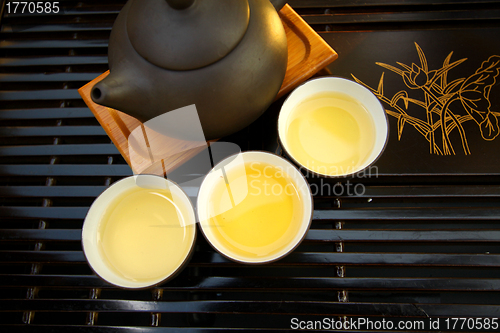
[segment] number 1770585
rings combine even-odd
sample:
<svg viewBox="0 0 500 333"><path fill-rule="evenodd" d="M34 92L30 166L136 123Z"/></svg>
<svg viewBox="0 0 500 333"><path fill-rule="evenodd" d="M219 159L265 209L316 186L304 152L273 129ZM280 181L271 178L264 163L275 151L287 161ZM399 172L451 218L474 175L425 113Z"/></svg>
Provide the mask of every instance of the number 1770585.
<svg viewBox="0 0 500 333"><path fill-rule="evenodd" d="M28 1L30 2L22 1L24 2L9 1L6 5L6 10L7 14L43 14L41 13L50 14L55 14L60 13L59 2L38 1Z"/></svg>

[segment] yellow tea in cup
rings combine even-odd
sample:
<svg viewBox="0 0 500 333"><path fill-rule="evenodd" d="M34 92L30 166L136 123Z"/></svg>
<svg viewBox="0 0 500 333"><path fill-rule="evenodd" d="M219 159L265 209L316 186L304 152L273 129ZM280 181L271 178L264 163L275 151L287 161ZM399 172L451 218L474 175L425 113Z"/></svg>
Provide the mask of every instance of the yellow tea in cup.
<svg viewBox="0 0 500 333"><path fill-rule="evenodd" d="M228 189L235 191L244 191L237 186L229 187L223 179L215 184L208 208L214 215L209 222L212 227L212 233L217 243L235 254L251 258L255 258L275 254L287 245L300 228L302 217L302 208L300 204L300 198L295 185L288 175L283 173L275 167L266 163L246 163L244 167L246 172L245 181L239 184L249 184L248 192L243 200L230 209L225 209L230 203L231 198L227 194ZM227 176L231 180L233 170L229 170Z"/></svg>
<svg viewBox="0 0 500 333"><path fill-rule="evenodd" d="M176 270L182 263L191 249L194 230L194 225L187 226L180 208L173 199L171 191L164 189L139 188L130 189L116 197L110 204L102 218L97 236L99 249L102 255L115 272L127 279L140 282L146 282L156 281Z"/></svg>
<svg viewBox="0 0 500 333"><path fill-rule="evenodd" d="M286 136L290 154L302 165L319 174L328 174L334 176L349 173L367 160L373 148L375 140L375 127L371 116L366 108L356 100L348 95L343 93L327 91L315 94L309 97L296 106L289 115L290 122Z"/></svg>
<svg viewBox="0 0 500 333"><path fill-rule="evenodd" d="M342 176L359 172L375 161L383 150L387 139L388 129L385 111L375 96L367 89L352 81L334 77L325 77L309 81L295 90L284 103L278 121L278 130L281 141L288 154L300 165L317 174L327 176Z"/></svg>
<svg viewBox="0 0 500 333"><path fill-rule="evenodd" d="M271 154L259 152L249 152L241 154L245 162L233 165L218 165L204 181L201 187L197 205L201 228L208 241L221 253L233 260L249 263L260 263L275 260L282 257L292 250L301 241L308 229L312 212L312 203L309 188L302 176L291 164L281 158Z"/></svg>
<svg viewBox="0 0 500 333"><path fill-rule="evenodd" d="M88 261L96 273L110 283L127 288L141 288L151 286L163 281L177 273L186 261L193 249L196 233L194 210L186 194L175 184L161 177L148 175L140 175L126 178L114 184L101 194L92 205L86 217L82 231L83 248Z"/></svg>

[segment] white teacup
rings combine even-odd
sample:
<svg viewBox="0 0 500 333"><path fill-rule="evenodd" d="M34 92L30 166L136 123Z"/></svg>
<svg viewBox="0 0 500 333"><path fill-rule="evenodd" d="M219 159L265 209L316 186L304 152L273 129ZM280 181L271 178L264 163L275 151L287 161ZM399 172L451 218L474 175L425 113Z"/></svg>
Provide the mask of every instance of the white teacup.
<svg viewBox="0 0 500 333"><path fill-rule="evenodd" d="M303 175L288 161L274 154L257 151L248 151L225 159L215 166L202 182L197 200L197 211L202 232L209 243L222 255L234 261L249 264L259 264L271 262L284 257L296 248L304 238L310 226L313 210L313 201L309 186Z"/></svg>
<svg viewBox="0 0 500 333"><path fill-rule="evenodd" d="M278 130L279 138L286 153L298 164L314 174L329 177L339 177L351 175L361 172L374 163L382 153L388 140L389 127L386 112L379 100L370 90L353 81L338 77L322 77L310 80L296 88L285 101L281 109L278 120ZM344 121L352 127L342 125ZM334 116L334 111L339 113Z"/></svg>
<svg viewBox="0 0 500 333"><path fill-rule="evenodd" d="M138 175L125 178L115 183L107 189L94 201L85 219L82 231L82 242L84 253L90 266L101 278L114 285L125 288L144 288L159 284L176 275L184 266L193 250L196 236L196 222L194 210L189 198L178 185L162 177L150 175Z"/></svg>

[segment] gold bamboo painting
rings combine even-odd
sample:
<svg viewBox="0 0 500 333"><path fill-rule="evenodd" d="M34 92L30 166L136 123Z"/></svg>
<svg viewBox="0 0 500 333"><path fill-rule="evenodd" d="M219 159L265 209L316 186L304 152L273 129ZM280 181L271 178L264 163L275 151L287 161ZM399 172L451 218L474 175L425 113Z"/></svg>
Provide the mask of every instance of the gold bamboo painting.
<svg viewBox="0 0 500 333"><path fill-rule="evenodd" d="M399 75L407 89L400 90L391 97L384 93L384 72L382 72L377 89L372 88L351 74L355 81L370 89L388 107L387 114L397 119L397 127L398 141L402 136L405 125L409 125L416 129L425 139L429 145L429 153L439 155L455 155L460 149L466 156L471 154L466 134L463 124L470 121L476 124L483 139L489 141L494 140L499 134L499 122L500 112L491 111L490 95L491 89L495 84L500 71L500 56L493 55L483 62L479 68L468 77L459 78L448 82L448 73L468 59L465 58L451 62L453 51L444 60L441 68L429 70L427 58L419 45L415 43L420 62L420 66L412 62L412 66L397 61L400 68L384 63L376 62L376 64ZM415 97L417 89L420 98ZM460 142L462 149L457 148ZM452 137L452 133L459 134ZM454 137L456 142L451 142Z"/></svg>

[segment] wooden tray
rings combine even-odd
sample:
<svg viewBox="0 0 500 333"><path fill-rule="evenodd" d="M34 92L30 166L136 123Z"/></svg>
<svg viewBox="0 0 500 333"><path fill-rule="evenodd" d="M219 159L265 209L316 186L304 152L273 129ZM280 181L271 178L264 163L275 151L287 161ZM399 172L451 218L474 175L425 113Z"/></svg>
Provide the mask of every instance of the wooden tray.
<svg viewBox="0 0 500 333"><path fill-rule="evenodd" d="M206 144L197 142L193 143L159 135L152 137L146 134L146 130L141 122L134 118L117 110L99 105L93 102L90 96L91 87L108 75L110 71L107 71L81 88L79 92L85 102L132 169L135 174L144 173L162 175L164 176L201 151L206 148ZM288 4L279 13L285 29L288 43L288 64L283 84L276 98L283 96L304 81L337 59L337 53L299 16ZM129 154L128 136L140 125L145 136L144 141L147 147L152 140L167 148L162 152L163 158L153 160L146 154ZM157 157L158 152L154 152Z"/></svg>

